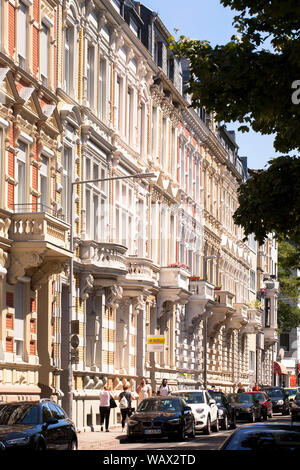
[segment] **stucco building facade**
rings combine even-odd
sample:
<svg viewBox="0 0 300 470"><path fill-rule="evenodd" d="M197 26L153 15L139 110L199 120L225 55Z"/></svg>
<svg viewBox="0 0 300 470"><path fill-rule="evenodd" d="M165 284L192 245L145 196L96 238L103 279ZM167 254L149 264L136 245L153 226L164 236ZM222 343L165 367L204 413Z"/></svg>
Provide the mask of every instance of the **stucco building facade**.
<svg viewBox="0 0 300 470"><path fill-rule="evenodd" d="M118 395L125 382L134 391L141 376L145 376L155 391L164 376L173 388L196 388L213 384L226 392L233 391L239 381L249 387L255 382L272 383L273 346L276 342L276 285L262 283L276 272L254 240L244 243L242 231L233 224L232 216L237 206L237 188L247 179L247 167L238 156L238 147L232 134L216 124L203 108L189 109L189 99L183 92L187 66L173 57L167 46L169 32L158 16L138 2L112 0L51 2L42 0L27 0L14 6L9 2L2 5L2 15L8 19L8 30L2 31L0 77L2 81L0 117L1 137L0 312L0 400L6 400L52 396L68 410L70 379L72 384L72 416L79 430L99 430L99 392L105 383ZM164 336L164 352L147 352L148 335ZM155 172L156 178L94 180L109 178L121 178L147 172ZM265 287L265 294L266 308L257 302L257 292ZM19 39L23 24L30 25L26 30L26 49ZM78 338L78 347L70 349L70 333ZM113 424L121 418L117 408L112 415ZM70 227L75 249L70 249ZM276 247L272 247L272 261L276 259Z"/></svg>

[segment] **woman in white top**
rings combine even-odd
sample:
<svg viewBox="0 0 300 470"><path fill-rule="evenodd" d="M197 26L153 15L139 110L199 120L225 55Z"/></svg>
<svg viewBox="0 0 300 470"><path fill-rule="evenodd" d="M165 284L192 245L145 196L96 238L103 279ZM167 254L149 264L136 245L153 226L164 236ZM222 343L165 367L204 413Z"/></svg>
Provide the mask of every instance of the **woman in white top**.
<svg viewBox="0 0 300 470"><path fill-rule="evenodd" d="M108 386L105 385L101 391L100 392L100 419L101 431L103 431L103 425L105 420L105 424L106 432L109 432L109 428L110 408L110 398L112 398L111 392L109 390Z"/></svg>
<svg viewBox="0 0 300 470"><path fill-rule="evenodd" d="M139 396L138 397L138 404L139 404L145 399L151 397L151 389L150 385L147 384L145 378L142 378L139 385L136 390Z"/></svg>

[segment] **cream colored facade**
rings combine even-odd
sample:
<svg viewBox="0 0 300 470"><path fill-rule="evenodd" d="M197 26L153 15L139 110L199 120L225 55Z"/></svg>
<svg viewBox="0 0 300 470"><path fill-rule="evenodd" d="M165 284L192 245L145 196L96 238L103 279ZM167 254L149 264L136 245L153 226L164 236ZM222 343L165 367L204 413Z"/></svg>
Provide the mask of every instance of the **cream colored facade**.
<svg viewBox="0 0 300 470"><path fill-rule="evenodd" d="M243 233L233 223L232 216L237 206L237 190L248 174L237 155L237 146L230 134L216 125L212 116L204 116L190 109L182 91L182 64L172 57L166 47L168 32L162 22L145 7L114 0L102 0L98 2L68 0L60 4L49 3L36 24L57 25L57 37L50 40L49 65L55 63L55 80L49 80L47 89L44 75L29 78L13 57L1 56L6 98L0 109L0 124L2 128L0 256L1 309L0 336L0 399L5 400L52 396L68 410L69 331L68 314L72 310L72 326L79 338L79 346L73 356L72 374L73 392L73 419L80 430L99 430L99 391L107 383L117 396L126 382L134 391L140 377L145 376L155 392L164 376L173 388L200 388L204 383L204 319L207 318L207 383L230 393L240 381L249 388L256 381L267 384L272 383L272 363L276 341L276 285L263 284L264 276L275 274L276 247L270 235L265 251L254 242L242 243ZM162 335L165 339L164 353L149 353L146 347L147 335ZM101 178L126 176L156 171L157 179L128 179L105 182L93 181ZM26 211L17 210L22 185L16 172L24 167L28 177L24 186ZM266 292L267 317L257 300L257 292L265 286ZM74 265L72 309L70 309L70 273L68 261L72 255ZM74 253L70 252L70 205L74 207L73 231ZM87 183L75 185L74 200L70 200L70 185L77 180ZM117 408L112 414L113 425L121 419ZM46 202L44 196L43 177L48 177Z"/></svg>

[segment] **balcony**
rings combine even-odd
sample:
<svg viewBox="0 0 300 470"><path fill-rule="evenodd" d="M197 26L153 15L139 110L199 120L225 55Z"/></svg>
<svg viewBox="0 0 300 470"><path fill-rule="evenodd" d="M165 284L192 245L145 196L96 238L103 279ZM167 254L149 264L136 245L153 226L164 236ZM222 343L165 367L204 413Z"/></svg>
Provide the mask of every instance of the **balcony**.
<svg viewBox="0 0 300 470"><path fill-rule="evenodd" d="M189 288L191 295L186 306L186 320L188 329L194 329L195 323L201 320L207 308L210 309L214 304L214 286L208 282L204 280L191 280L190 278Z"/></svg>
<svg viewBox="0 0 300 470"><path fill-rule="evenodd" d="M122 280L122 284L124 287L153 288L158 288L159 278L159 274L160 268L154 264L151 260L144 258L139 258L134 256L130 256L126 258L126 264L127 272L126 276L124 280Z"/></svg>
<svg viewBox="0 0 300 470"><path fill-rule="evenodd" d="M160 287L169 288L185 289L187 292L189 289L189 281L190 273L187 268L177 265L179 266L174 266L162 267L160 271L160 276L159 283Z"/></svg>
<svg viewBox="0 0 300 470"><path fill-rule="evenodd" d="M279 339L278 336L277 328L273 327L267 327L263 329L264 335L264 341L265 347L268 347L278 342Z"/></svg>
<svg viewBox="0 0 300 470"><path fill-rule="evenodd" d="M251 334L257 334L261 328L262 326L262 314L261 310L252 309L248 309L247 315L248 319L248 323L244 326L243 331L243 332Z"/></svg>
<svg viewBox="0 0 300 470"><path fill-rule="evenodd" d="M32 287L35 291L51 274L58 273L62 271L67 260L71 258L72 254L69 250L68 234L69 230L69 225L60 219L52 209L39 204L33 205L20 205L18 212L11 215L11 224L8 231L10 240L12 240L11 253L12 258L8 272L8 277L9 283L14 284L18 281L18 277L28 275L31 279Z"/></svg>
<svg viewBox="0 0 300 470"><path fill-rule="evenodd" d="M247 316L248 307L246 304L242 303L233 303L233 308L234 306L235 311L226 322L226 328L230 330L237 329L239 329L244 326L248 323L248 314Z"/></svg>
<svg viewBox="0 0 300 470"><path fill-rule="evenodd" d="M157 310L158 318L164 314L164 307L165 303L168 303L168 310L170 313L170 308L169 308L171 304L186 304L190 295L189 288L189 281L190 273L186 267L179 265L172 265L160 268L159 284L159 288Z"/></svg>
<svg viewBox="0 0 300 470"><path fill-rule="evenodd" d="M45 242L53 244L64 249L68 249L68 235L69 225L60 219L52 209L45 206L36 204L33 208L37 210L33 212L17 212L12 215L12 223L10 229L10 236L14 242Z"/></svg>
<svg viewBox="0 0 300 470"><path fill-rule="evenodd" d="M126 258L125 255L128 247L114 243L98 242L90 240L79 240L79 255L82 265L86 267L91 274L100 274L109 277L123 276L127 274Z"/></svg>
<svg viewBox="0 0 300 470"><path fill-rule="evenodd" d="M212 307L212 314L208 320L208 336L214 336L226 322L230 321L230 319L235 312L233 304L234 294L229 291L214 290L214 304Z"/></svg>

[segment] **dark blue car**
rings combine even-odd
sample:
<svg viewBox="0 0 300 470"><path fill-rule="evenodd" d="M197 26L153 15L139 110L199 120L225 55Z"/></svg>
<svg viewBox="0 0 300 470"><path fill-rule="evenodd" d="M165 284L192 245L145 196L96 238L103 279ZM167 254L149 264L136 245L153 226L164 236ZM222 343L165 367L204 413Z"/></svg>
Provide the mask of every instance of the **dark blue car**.
<svg viewBox="0 0 300 470"><path fill-rule="evenodd" d="M64 410L57 404L51 400L47 399L43 399L38 401L14 402L0 405L0 450L18 449L47 450L76 450L78 445L75 427L73 423L67 416Z"/></svg>

